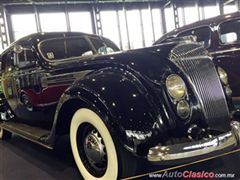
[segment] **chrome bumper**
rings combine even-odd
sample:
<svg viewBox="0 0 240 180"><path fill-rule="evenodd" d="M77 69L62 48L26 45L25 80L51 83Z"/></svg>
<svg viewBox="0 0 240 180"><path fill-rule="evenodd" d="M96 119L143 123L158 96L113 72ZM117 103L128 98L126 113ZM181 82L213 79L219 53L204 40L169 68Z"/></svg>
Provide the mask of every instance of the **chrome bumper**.
<svg viewBox="0 0 240 180"><path fill-rule="evenodd" d="M148 154L147 159L148 157L148 161L159 162L165 162L183 160L200 157L200 156L204 156L212 154L220 154L228 151L235 148L240 142L240 123L236 121L232 121L231 124L231 131L209 139L192 142L173 145L163 146L160 145L150 148Z"/></svg>

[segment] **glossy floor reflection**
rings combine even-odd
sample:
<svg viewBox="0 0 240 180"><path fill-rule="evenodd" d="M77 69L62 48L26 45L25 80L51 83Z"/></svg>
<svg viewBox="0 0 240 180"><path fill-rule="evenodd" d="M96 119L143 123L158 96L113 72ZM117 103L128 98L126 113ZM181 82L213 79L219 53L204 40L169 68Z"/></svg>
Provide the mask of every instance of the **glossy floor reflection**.
<svg viewBox="0 0 240 180"><path fill-rule="evenodd" d="M57 149L53 151L45 149L40 146L23 139L18 136L14 136L9 142L0 141L0 180L58 180L83 180L76 167L69 147L69 143L66 137L61 139L57 145ZM176 171L181 172L185 170L198 172L205 171L217 173L235 173L235 177L240 177L240 168L239 164L240 160L240 152L236 153L204 162L181 168ZM140 169L144 172L138 172L138 174L150 172L160 170L160 167L150 166L152 165L148 165ZM159 179L157 178L149 178L149 176L144 176L139 179Z"/></svg>

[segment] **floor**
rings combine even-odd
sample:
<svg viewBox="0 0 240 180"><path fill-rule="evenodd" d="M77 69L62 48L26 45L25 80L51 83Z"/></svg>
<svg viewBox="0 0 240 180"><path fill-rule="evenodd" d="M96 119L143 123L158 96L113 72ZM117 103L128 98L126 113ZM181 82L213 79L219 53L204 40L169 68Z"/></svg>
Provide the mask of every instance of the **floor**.
<svg viewBox="0 0 240 180"><path fill-rule="evenodd" d="M11 140L7 142L0 141L0 180L81 180L82 178L79 174L74 162L71 152L66 143L62 143L58 144L57 149L53 151L44 148L38 145L28 141L18 136L13 136ZM66 142L64 139L62 142Z"/></svg>
<svg viewBox="0 0 240 180"><path fill-rule="evenodd" d="M17 136L13 136L11 140L7 142L0 141L0 180L81 180L82 178L76 167L68 145L70 145L66 137L61 140L54 151L48 150L38 145L32 143ZM231 173L235 174L235 178L230 178L233 179L240 178L240 152L235 153L231 154L211 160L184 167L176 170L179 172L183 172L184 170L201 171L211 171L215 173ZM143 173L152 172L160 169L154 167L149 166L142 168L146 171ZM136 179L150 179L147 174L146 176L142 176ZM155 179L157 178L150 178Z"/></svg>

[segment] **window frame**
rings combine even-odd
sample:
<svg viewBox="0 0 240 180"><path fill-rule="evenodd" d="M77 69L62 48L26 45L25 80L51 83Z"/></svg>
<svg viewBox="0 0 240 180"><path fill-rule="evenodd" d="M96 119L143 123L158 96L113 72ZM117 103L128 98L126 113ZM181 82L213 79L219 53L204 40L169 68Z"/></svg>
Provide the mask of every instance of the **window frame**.
<svg viewBox="0 0 240 180"><path fill-rule="evenodd" d="M64 11L42 11L40 12L39 13L39 19L41 27L41 31L44 32L63 32L67 31L67 24L66 15ZM50 27L46 25L49 24L45 22L49 22L52 24L54 23L51 23L51 22L53 22L48 20L54 17L49 17L52 15L56 15L58 16L54 18L57 19L55 18L59 18L57 20L61 22L64 23L63 26L61 24L60 27L56 27L56 23L55 26L53 29L49 28ZM47 18L47 20L48 21L44 20L45 16L44 18L45 14ZM63 15L63 17L60 16ZM56 20L54 21L55 22Z"/></svg>
<svg viewBox="0 0 240 180"><path fill-rule="evenodd" d="M56 40L70 39L81 38L85 39L86 42L89 46L93 52L93 55L96 54L96 51L92 45L89 41L86 35L81 35L79 36L62 37L50 38L40 41L42 42L40 42L38 43L37 48L42 58L46 61L50 63L67 62L70 60L78 59L81 58L79 59L84 59L89 56L80 56L65 58L54 60L50 60L44 56L40 46L47 41Z"/></svg>
<svg viewBox="0 0 240 180"><path fill-rule="evenodd" d="M13 40L16 41L28 35L33 34L38 32L37 27L35 15L33 12L27 12L22 14L16 13L11 14L10 18L11 20L12 28ZM27 30L17 29L16 28L15 24L14 26L14 21L15 21L13 17L16 16L20 16L18 15L23 16L28 16L30 17L31 15L33 19L31 20L34 20L33 24L32 24L28 22L27 24L29 24L34 25L31 27L35 27ZM18 35L19 33L24 34L19 37L17 37L17 33ZM22 16L21 19L23 18Z"/></svg>

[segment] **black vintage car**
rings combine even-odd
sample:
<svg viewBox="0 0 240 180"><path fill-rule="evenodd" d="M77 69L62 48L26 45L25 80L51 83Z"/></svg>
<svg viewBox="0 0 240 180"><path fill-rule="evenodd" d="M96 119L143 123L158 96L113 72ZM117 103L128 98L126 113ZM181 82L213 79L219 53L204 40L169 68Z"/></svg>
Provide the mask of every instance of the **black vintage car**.
<svg viewBox="0 0 240 180"><path fill-rule="evenodd" d="M230 94L232 89L232 93L233 99L238 105L240 101L240 60L239 62L240 54L240 12L236 12L231 14L223 15L193 23L174 30L166 34L156 41L154 44L158 44L169 41L174 38L192 35L196 37L196 41L200 42L209 52L209 53L213 58L214 63L219 67L223 68L227 72L229 79L228 77L230 87L229 92Z"/></svg>
<svg viewBox="0 0 240 180"><path fill-rule="evenodd" d="M222 153L234 148L239 144L240 134L240 124L232 118L231 98L224 87L226 78L216 68L204 48L195 42L171 42L148 48L121 52L110 40L94 35L67 32L69 33L50 33L34 34L21 39L13 44L1 55L2 69L2 82L3 94L1 102L0 138L6 140L14 133L52 150L56 141L60 136L69 134L73 155L79 171L85 179L101 179L110 180L134 175L139 159L160 164L177 164Z"/></svg>

